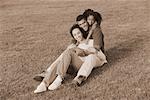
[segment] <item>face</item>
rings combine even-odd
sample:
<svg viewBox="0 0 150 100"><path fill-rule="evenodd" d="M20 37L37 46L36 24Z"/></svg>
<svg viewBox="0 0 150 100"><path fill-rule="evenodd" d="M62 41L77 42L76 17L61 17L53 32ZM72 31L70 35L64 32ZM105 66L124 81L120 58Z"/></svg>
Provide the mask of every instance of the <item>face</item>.
<svg viewBox="0 0 150 100"><path fill-rule="evenodd" d="M74 30L73 28L72 34L76 41L77 40L79 42L80 42L84 39L83 38L81 31L77 28L75 28Z"/></svg>
<svg viewBox="0 0 150 100"><path fill-rule="evenodd" d="M93 15L89 15L87 18L87 21L90 26L94 24L95 20Z"/></svg>
<svg viewBox="0 0 150 100"><path fill-rule="evenodd" d="M87 31L88 29L88 24L86 20L85 19L81 19L83 20L77 21L77 23L79 26L80 27L83 29L85 30L83 31Z"/></svg>

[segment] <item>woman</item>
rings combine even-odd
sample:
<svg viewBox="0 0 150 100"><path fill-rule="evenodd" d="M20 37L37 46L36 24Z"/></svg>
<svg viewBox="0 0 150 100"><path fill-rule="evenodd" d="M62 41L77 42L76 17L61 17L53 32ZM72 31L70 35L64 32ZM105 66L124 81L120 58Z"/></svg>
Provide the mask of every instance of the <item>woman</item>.
<svg viewBox="0 0 150 100"><path fill-rule="evenodd" d="M59 57L54 63L53 62L49 68L49 72L46 75L42 82L41 83L34 92L35 93L39 93L47 90L47 86L49 90L54 90L58 88L61 85L64 78L69 67L69 65L72 65L74 68L74 70L78 70L77 76L74 78L73 82L76 84L80 85L82 82L82 81L86 80L89 75L94 67L103 65L103 64L107 62L106 59L105 55L100 51L98 51L94 48L93 47L92 42L94 41L90 40L89 40L88 44L85 43L86 39L85 38L83 29L81 29L76 23L75 26L74 24L70 30L71 36L76 40L77 46L72 48L67 48Z"/></svg>

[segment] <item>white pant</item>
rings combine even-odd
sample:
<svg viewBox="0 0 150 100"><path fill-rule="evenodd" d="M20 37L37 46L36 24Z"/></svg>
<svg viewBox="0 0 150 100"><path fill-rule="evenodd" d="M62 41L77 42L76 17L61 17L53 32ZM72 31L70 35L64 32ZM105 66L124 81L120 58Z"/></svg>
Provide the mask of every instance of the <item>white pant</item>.
<svg viewBox="0 0 150 100"><path fill-rule="evenodd" d="M85 76L87 78L90 74L93 68L100 66L101 66L105 63L107 62L106 59L105 55L101 52L95 54L91 54L85 57L84 58L84 62L83 59L81 61L80 57L78 57L72 54L75 54L73 53L72 53L68 50L67 50L61 54L54 62L47 70L47 72L50 74L46 76L48 77L44 79L46 80L48 84L56 77L56 75L57 71L58 73L57 68L60 69L61 66L57 65L59 64L63 65L63 70L58 71L61 72L63 72L65 75L66 70L67 70L70 63L70 60L72 60L72 64L74 62L75 64L73 65L77 65L79 68L77 75L74 79L75 80L80 76ZM74 59L74 58L78 58L79 59ZM63 61L64 63L61 62ZM64 70L65 68L65 72Z"/></svg>
<svg viewBox="0 0 150 100"><path fill-rule="evenodd" d="M101 66L105 63L107 62L106 59L101 60L103 59L99 59L99 57L95 54L91 54L87 56L86 56L84 60L84 62L78 72L76 78L78 78L80 76L85 76L87 78L90 74L93 68L100 66Z"/></svg>

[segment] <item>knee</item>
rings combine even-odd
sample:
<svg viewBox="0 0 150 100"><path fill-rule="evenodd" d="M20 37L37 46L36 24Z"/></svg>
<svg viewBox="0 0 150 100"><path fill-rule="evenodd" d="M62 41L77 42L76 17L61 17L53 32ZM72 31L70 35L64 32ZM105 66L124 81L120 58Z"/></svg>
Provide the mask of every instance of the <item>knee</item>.
<svg viewBox="0 0 150 100"><path fill-rule="evenodd" d="M74 53L75 52L71 49L68 49L63 52L63 57L65 56L69 57L67 56L72 56Z"/></svg>
<svg viewBox="0 0 150 100"><path fill-rule="evenodd" d="M93 54L91 54L86 57L88 58L93 58L97 57Z"/></svg>
<svg viewBox="0 0 150 100"><path fill-rule="evenodd" d="M70 54L71 53L71 49L66 49L68 50L65 50L63 54L66 55L66 54Z"/></svg>
<svg viewBox="0 0 150 100"><path fill-rule="evenodd" d="M86 60L94 62L92 61L96 61L96 56L97 55L91 54L87 56Z"/></svg>

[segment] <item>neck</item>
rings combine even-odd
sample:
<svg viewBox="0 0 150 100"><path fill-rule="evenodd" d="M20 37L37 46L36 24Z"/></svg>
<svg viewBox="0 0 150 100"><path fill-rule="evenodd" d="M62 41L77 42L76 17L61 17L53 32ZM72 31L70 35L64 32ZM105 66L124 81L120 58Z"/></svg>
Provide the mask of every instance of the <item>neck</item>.
<svg viewBox="0 0 150 100"><path fill-rule="evenodd" d="M85 43L86 39L81 39L83 40L78 43Z"/></svg>

